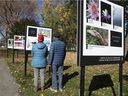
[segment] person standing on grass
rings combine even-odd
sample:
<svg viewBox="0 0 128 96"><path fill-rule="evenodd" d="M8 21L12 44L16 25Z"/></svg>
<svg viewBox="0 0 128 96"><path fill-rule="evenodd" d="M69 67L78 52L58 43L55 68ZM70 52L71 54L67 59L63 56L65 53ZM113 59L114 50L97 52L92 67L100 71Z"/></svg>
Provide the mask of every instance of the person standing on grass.
<svg viewBox="0 0 128 96"><path fill-rule="evenodd" d="M31 53L32 55L32 66L34 70L34 83L35 91L38 91L38 78L40 74L41 86L41 90L43 91L44 90L45 82L45 71L47 63L47 59L46 58L48 54L48 50L47 46L43 43L44 39L44 36L43 35L39 35L38 38L38 43L34 44L32 47Z"/></svg>
<svg viewBox="0 0 128 96"><path fill-rule="evenodd" d="M63 70L63 66L66 53L66 47L64 42L60 40L61 34L58 32L56 32L54 37L55 37L52 43L51 44L49 55L49 64L52 68L52 87L50 89L51 91L56 92L57 92L57 89L62 92L62 84ZM58 70L58 81L57 78L57 68ZM59 86L56 85L59 83Z"/></svg>

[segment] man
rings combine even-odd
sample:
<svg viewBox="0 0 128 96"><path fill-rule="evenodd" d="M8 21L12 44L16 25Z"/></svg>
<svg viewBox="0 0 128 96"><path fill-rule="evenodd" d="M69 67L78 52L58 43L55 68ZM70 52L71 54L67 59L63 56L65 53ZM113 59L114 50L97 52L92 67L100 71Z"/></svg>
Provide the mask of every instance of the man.
<svg viewBox="0 0 128 96"><path fill-rule="evenodd" d="M63 65L66 53L66 47L64 42L60 40L61 35L58 31L57 33L55 33L54 37L55 37L51 45L50 51L49 54L49 64L51 65L52 69L52 87L51 89L50 87L51 91L57 92L57 89L62 92L62 84L63 70ZM58 80L57 79L57 68L58 70L58 78L59 76ZM58 87L57 85L57 81L58 81L59 85Z"/></svg>

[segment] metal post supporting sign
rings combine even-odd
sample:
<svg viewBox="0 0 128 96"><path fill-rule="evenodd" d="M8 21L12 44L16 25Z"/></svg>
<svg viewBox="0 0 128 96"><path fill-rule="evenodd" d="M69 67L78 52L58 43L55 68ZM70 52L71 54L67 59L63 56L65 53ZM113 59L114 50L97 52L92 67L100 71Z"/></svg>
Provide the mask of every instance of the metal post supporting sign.
<svg viewBox="0 0 128 96"><path fill-rule="evenodd" d="M84 96L84 85L85 73L85 67L81 67L80 72L80 96Z"/></svg>
<svg viewBox="0 0 128 96"><path fill-rule="evenodd" d="M24 74L26 78L27 72L27 63L28 55L26 49L26 34L25 36L25 40L24 53L25 54L24 61Z"/></svg>
<svg viewBox="0 0 128 96"><path fill-rule="evenodd" d="M13 41L13 64L14 62L15 55L14 44L14 39ZM14 37L14 36L13 35L13 37Z"/></svg>
<svg viewBox="0 0 128 96"><path fill-rule="evenodd" d="M123 91L122 88L123 90L122 85L123 85L122 80L122 74L123 64L121 62L119 65L119 83L118 88L119 86L118 91L118 96L123 96L122 93Z"/></svg>
<svg viewBox="0 0 128 96"><path fill-rule="evenodd" d="M24 72L26 74L24 74L26 78L27 72L27 67L28 55L26 49L25 51L25 59L24 63L25 61Z"/></svg>

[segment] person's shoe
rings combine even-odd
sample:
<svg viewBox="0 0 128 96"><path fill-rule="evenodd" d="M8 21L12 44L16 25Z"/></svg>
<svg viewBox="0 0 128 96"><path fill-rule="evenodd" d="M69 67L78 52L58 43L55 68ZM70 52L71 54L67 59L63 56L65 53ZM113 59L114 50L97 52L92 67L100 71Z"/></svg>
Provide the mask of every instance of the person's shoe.
<svg viewBox="0 0 128 96"><path fill-rule="evenodd" d="M60 89L58 90L61 92L64 90Z"/></svg>
<svg viewBox="0 0 128 96"><path fill-rule="evenodd" d="M57 90L50 87L50 90L56 93L57 91Z"/></svg>

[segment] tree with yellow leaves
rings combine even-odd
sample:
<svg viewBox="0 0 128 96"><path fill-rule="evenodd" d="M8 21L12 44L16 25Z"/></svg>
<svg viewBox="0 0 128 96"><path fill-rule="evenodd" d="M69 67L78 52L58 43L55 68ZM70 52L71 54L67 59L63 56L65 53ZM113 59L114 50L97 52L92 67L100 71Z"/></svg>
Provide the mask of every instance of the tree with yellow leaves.
<svg viewBox="0 0 128 96"><path fill-rule="evenodd" d="M61 32L63 39L64 40L66 44L68 49L75 48L76 44L76 25L77 25L76 21L76 17L77 13L76 14L77 6L76 8L77 4L76 6L77 2L74 0L70 0L63 2L60 0L59 2L58 0L54 2L51 1L53 0L44 0L43 11L43 15L44 25L45 27L49 27L53 29L53 34L58 31Z"/></svg>

